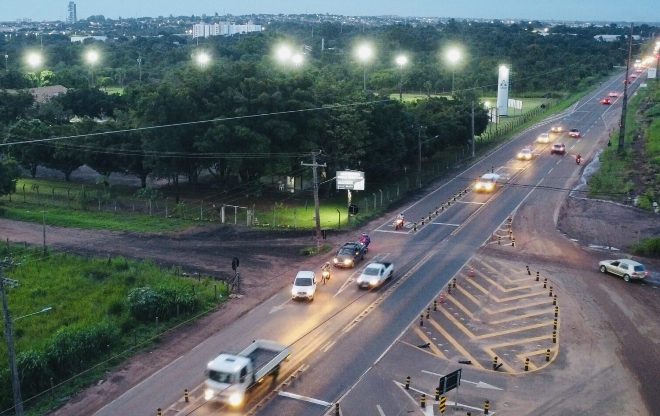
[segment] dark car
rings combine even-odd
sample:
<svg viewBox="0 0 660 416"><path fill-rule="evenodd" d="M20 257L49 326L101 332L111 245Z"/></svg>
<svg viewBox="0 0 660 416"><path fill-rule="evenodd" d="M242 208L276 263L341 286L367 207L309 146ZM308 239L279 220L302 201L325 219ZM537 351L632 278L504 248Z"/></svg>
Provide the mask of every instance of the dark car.
<svg viewBox="0 0 660 416"><path fill-rule="evenodd" d="M333 264L337 267L346 267L350 268L354 267L356 263L364 258L364 246L357 242L350 242L344 244L337 252L333 259Z"/></svg>
<svg viewBox="0 0 660 416"><path fill-rule="evenodd" d="M562 143L555 143L554 145L553 143L551 150L551 154L565 155L565 145Z"/></svg>

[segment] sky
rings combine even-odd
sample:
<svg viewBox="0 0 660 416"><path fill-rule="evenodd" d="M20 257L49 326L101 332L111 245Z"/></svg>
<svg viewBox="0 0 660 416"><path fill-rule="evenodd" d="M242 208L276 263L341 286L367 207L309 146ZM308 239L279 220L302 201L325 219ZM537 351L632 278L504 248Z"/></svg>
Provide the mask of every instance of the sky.
<svg viewBox="0 0 660 416"><path fill-rule="evenodd" d="M636 0L632 1L612 0L322 0L190 0L76 0L78 19L94 15L103 15L108 18L133 17L182 16L224 14L242 15L255 13L270 14L324 13L357 16L378 16L385 15L495 19L554 20L647 22L660 22L660 8L658 0ZM0 21L11 21L27 18L34 21L49 20L65 20L68 0L0 0Z"/></svg>

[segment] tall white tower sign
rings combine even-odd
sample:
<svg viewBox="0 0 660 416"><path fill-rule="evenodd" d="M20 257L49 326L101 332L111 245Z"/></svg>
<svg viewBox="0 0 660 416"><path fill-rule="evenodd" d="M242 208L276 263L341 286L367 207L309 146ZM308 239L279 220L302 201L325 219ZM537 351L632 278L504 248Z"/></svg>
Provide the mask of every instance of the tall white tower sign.
<svg viewBox="0 0 660 416"><path fill-rule="evenodd" d="M497 106L499 116L508 116L508 104L509 82L509 68L503 65L499 66L498 79Z"/></svg>

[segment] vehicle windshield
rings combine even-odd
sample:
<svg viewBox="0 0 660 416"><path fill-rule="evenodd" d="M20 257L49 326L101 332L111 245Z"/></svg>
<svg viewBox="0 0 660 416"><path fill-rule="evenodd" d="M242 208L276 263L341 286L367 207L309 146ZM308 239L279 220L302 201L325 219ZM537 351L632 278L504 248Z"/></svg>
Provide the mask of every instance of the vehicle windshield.
<svg viewBox="0 0 660 416"><path fill-rule="evenodd" d="M311 286L313 285L313 281L312 278L305 277L303 278L296 278L295 282L294 283L295 286Z"/></svg>
<svg viewBox="0 0 660 416"><path fill-rule="evenodd" d="M364 275L375 276L379 274L379 268L366 268L364 271Z"/></svg>
<svg viewBox="0 0 660 416"><path fill-rule="evenodd" d="M640 265L636 265L635 267L634 265L634 271L639 272L641 272L645 271L644 266Z"/></svg>
<svg viewBox="0 0 660 416"><path fill-rule="evenodd" d="M232 382L233 374L231 373L210 370L208 376L210 380L220 383L231 384Z"/></svg>
<svg viewBox="0 0 660 416"><path fill-rule="evenodd" d="M352 248L343 248L339 250L338 255L343 255L352 256L354 252L354 249Z"/></svg>

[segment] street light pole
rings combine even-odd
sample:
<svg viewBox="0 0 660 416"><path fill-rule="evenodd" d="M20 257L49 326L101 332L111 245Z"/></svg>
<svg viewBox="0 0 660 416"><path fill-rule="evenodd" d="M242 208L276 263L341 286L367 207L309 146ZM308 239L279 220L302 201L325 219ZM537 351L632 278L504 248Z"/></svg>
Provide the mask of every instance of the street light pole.
<svg viewBox="0 0 660 416"><path fill-rule="evenodd" d="M475 105L474 100L472 100L471 105L471 157L474 158L475 156Z"/></svg>
<svg viewBox="0 0 660 416"><path fill-rule="evenodd" d="M625 129L625 125L627 109L627 97L629 70L630 60L631 62L632 48L633 24L631 23L629 42L628 55L626 65L626 69L624 81L624 89L623 94L619 136L618 143L617 153L621 155L624 151Z"/></svg>
<svg viewBox="0 0 660 416"><path fill-rule="evenodd" d="M142 77L142 71L141 67L142 59L140 55L137 59L138 66L139 70L139 80L141 83Z"/></svg>
<svg viewBox="0 0 660 416"><path fill-rule="evenodd" d="M5 71L8 72L8 60L9 56L6 52L4 56L5 60Z"/></svg>
<svg viewBox="0 0 660 416"><path fill-rule="evenodd" d="M4 320L4 327L7 344L9 362L11 377L15 412L16 416L23 416L24 412L22 398L21 396L20 383L16 361L16 357L14 347L12 321L6 298L5 289L5 279L2 274L2 266L0 263L0 294L2 301Z"/></svg>

